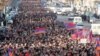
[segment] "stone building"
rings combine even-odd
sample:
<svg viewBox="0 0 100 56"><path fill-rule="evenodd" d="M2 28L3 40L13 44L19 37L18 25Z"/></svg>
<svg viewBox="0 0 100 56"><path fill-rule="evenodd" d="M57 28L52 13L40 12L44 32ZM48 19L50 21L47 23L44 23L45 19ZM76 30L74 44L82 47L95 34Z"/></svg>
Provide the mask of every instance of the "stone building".
<svg viewBox="0 0 100 56"><path fill-rule="evenodd" d="M12 0L0 0L0 10L1 12L4 8L5 7L12 2L10 1Z"/></svg>

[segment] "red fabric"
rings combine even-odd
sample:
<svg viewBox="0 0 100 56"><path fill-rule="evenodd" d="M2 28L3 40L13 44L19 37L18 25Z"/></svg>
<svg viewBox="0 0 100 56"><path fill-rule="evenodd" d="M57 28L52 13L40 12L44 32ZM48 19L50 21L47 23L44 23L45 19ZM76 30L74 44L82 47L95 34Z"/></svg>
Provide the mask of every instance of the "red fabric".
<svg viewBox="0 0 100 56"><path fill-rule="evenodd" d="M76 25L72 22L68 23L68 26L74 26Z"/></svg>
<svg viewBox="0 0 100 56"><path fill-rule="evenodd" d="M67 24L69 25L67 26L73 27L76 25L72 22L71 22Z"/></svg>
<svg viewBox="0 0 100 56"><path fill-rule="evenodd" d="M39 28L39 27L35 29L35 34L38 34L45 33L45 28Z"/></svg>
<svg viewBox="0 0 100 56"><path fill-rule="evenodd" d="M37 27L36 29L37 31L41 30L45 30L45 28L41 28Z"/></svg>
<svg viewBox="0 0 100 56"><path fill-rule="evenodd" d="M30 56L29 52L26 52L25 56Z"/></svg>
<svg viewBox="0 0 100 56"><path fill-rule="evenodd" d="M23 56L22 52L21 54L20 52L19 56Z"/></svg>
<svg viewBox="0 0 100 56"><path fill-rule="evenodd" d="M73 34L71 35L72 39L77 39L77 35L75 34Z"/></svg>
<svg viewBox="0 0 100 56"><path fill-rule="evenodd" d="M77 31L75 32L77 36L77 37L82 38L83 37L82 33L83 35L83 31Z"/></svg>
<svg viewBox="0 0 100 56"><path fill-rule="evenodd" d="M9 56L14 56L13 52L9 52Z"/></svg>
<svg viewBox="0 0 100 56"><path fill-rule="evenodd" d="M98 51L100 51L100 47L97 47L96 50L96 56L100 56L100 52Z"/></svg>

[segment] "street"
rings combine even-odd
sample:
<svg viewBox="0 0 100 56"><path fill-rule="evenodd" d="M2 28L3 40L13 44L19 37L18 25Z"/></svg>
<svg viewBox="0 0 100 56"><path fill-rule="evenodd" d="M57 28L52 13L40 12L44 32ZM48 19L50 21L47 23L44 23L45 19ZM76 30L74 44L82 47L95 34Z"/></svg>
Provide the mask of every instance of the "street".
<svg viewBox="0 0 100 56"><path fill-rule="evenodd" d="M68 21L67 16L59 15L57 15L57 20L61 21L62 22L67 23ZM91 29L90 28L92 23L89 23L85 21L83 23L84 27ZM100 21L100 19L96 19L96 22L94 23L99 23Z"/></svg>

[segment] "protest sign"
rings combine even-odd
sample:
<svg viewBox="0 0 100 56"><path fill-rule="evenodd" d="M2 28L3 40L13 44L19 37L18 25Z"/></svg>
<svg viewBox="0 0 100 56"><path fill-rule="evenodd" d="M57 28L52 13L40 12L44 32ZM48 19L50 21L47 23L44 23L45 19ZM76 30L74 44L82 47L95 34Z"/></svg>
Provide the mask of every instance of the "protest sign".
<svg viewBox="0 0 100 56"><path fill-rule="evenodd" d="M79 43L86 44L87 43L87 39L85 38L82 39L81 38Z"/></svg>

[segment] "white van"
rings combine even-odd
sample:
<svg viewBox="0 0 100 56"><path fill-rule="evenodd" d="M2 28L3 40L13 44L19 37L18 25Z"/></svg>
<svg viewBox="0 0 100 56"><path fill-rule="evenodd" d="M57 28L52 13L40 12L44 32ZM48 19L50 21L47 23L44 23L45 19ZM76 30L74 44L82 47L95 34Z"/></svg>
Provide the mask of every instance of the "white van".
<svg viewBox="0 0 100 56"><path fill-rule="evenodd" d="M82 24L83 22L81 17L69 17L68 20L68 22L72 22L76 24Z"/></svg>
<svg viewBox="0 0 100 56"><path fill-rule="evenodd" d="M96 35L100 35L100 24L91 24L91 29L93 34Z"/></svg>

